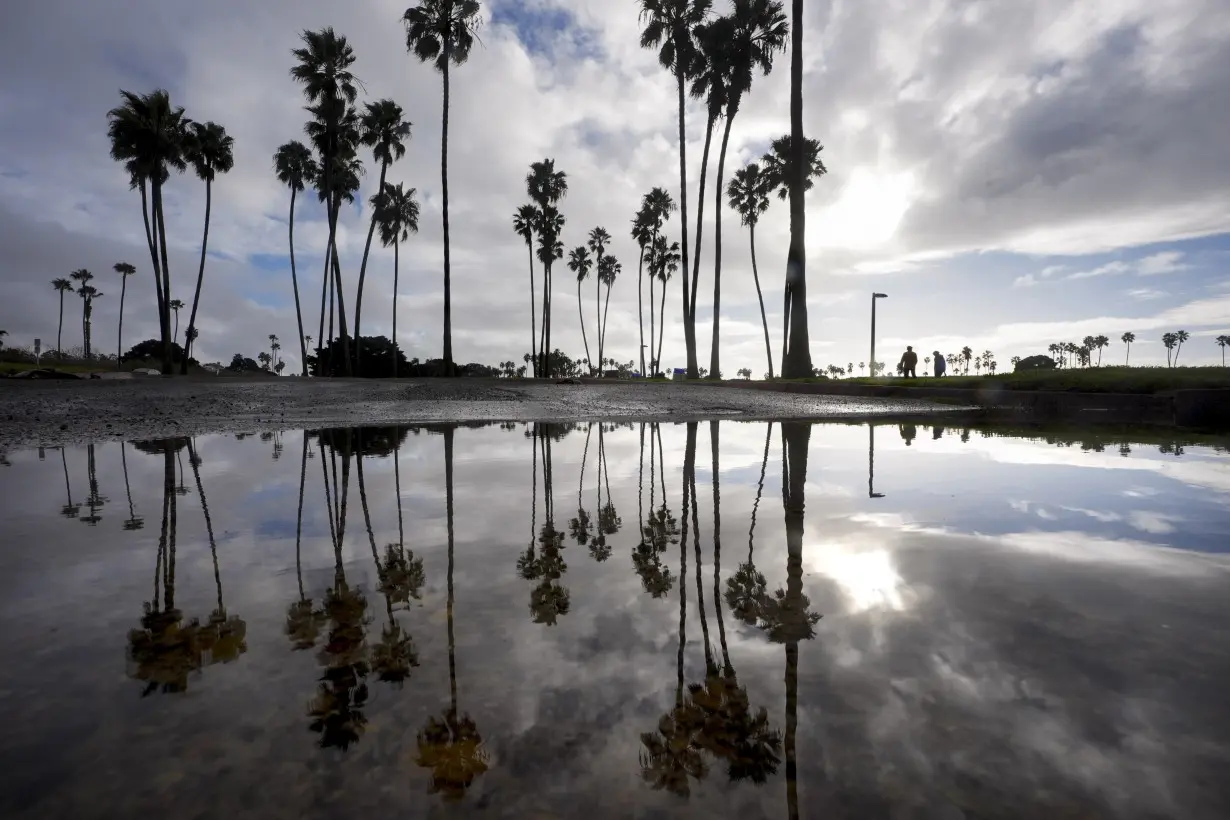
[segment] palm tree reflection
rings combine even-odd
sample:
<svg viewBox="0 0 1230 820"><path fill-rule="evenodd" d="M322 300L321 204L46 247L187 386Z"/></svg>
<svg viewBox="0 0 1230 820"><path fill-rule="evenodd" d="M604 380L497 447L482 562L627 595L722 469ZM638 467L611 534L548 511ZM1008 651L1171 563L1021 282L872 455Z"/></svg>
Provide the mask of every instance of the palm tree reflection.
<svg viewBox="0 0 1230 820"><path fill-rule="evenodd" d="M199 470L201 462L192 439L187 439L187 447L191 466L206 525L212 559L217 595L217 606L210 615L207 627L201 633L202 649L206 656L205 665L231 662L247 651L246 639L246 623L236 616L228 614L224 604L216 541L213 530L211 517Z"/></svg>
<svg viewBox="0 0 1230 820"><path fill-rule="evenodd" d="M89 494L86 502L89 508L89 516L83 516L79 519L91 526L95 526L102 518L98 513L99 509L110 500L100 494L97 476L97 469L95 453L95 443L87 444L87 463Z"/></svg>
<svg viewBox="0 0 1230 820"><path fill-rule="evenodd" d="M126 443L121 440L121 448L122 468L124 476L126 494L129 510L129 517L123 522L123 529L126 531L135 531L144 528L144 519L136 514L132 497L126 458Z"/></svg>
<svg viewBox="0 0 1230 820"><path fill-rule="evenodd" d="M668 547L679 542L680 531L678 523L666 503L663 485L663 505L656 509L656 477L659 457L655 457L654 442L655 434L660 446L660 431L657 424L653 424L650 429L650 513L647 519L639 505L643 498L645 426L642 422L640 441L641 451L638 494L638 521L642 522L640 526L641 536L632 554L633 566L642 583L644 590L655 598L665 597L673 587L674 581L671 570L663 565L662 558Z"/></svg>
<svg viewBox="0 0 1230 820"><path fill-rule="evenodd" d="M309 455L309 439L306 429L303 433L303 439L297 513L296 540L296 572L298 588L298 599L291 604L287 611L285 633L291 641L294 650L305 650L314 647L319 637L324 621L324 612L316 607L312 598L306 596L303 581L301 548L302 536L303 505L306 474L306 462Z"/></svg>
<svg viewBox="0 0 1230 820"><path fill-rule="evenodd" d="M446 609L449 656L450 704L441 717L431 717L417 736L417 765L430 769L432 775L430 793L439 793L448 801L461 800L475 779L487 771L488 756L476 723L467 714L459 711L458 703L454 625L454 541L453 454L453 428L446 428L444 432L447 532L448 540L447 601Z"/></svg>
<svg viewBox="0 0 1230 820"><path fill-rule="evenodd" d="M526 550L517 560L517 571L524 580L540 582L531 591L529 608L534 624L556 625L559 617L567 614L570 608L570 591L559 582L568 568L563 556L565 533L557 529L555 523L552 444L568 432L566 427L561 434L558 429L563 425L535 424L530 427L537 454L541 450L543 465L543 496L546 521Z"/></svg>

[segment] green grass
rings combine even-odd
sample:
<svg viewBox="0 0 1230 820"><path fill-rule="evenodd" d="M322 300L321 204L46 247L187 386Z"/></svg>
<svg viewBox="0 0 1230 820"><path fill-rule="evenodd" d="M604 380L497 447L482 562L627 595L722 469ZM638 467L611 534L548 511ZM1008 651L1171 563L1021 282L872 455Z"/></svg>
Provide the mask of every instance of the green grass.
<svg viewBox="0 0 1230 820"><path fill-rule="evenodd" d="M69 373L78 373L94 371L99 368L70 364L58 365L51 363L41 365L25 362L0 362L0 373L6 374L22 372L35 369L50 368Z"/></svg>
<svg viewBox="0 0 1230 820"><path fill-rule="evenodd" d="M994 386L1008 390L1135 394L1150 394L1185 388L1230 388L1230 368L1214 367L1124 367L1120 366L1001 374L993 376L947 376L939 379L865 378L841 379L837 383L914 387L939 387L953 389L976 389ZM833 383L825 379L802 379L797 382Z"/></svg>

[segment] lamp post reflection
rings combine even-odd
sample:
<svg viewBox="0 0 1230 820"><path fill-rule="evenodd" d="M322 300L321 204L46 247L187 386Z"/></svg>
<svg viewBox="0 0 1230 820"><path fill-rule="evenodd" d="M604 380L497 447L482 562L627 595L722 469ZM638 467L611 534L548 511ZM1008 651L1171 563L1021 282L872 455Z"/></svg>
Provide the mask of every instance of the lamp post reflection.
<svg viewBox="0 0 1230 820"><path fill-rule="evenodd" d="M868 423L869 441L868 480L868 488L869 498L883 498L885 494L875 492L874 487L874 466L875 444L875 428L874 424Z"/></svg>

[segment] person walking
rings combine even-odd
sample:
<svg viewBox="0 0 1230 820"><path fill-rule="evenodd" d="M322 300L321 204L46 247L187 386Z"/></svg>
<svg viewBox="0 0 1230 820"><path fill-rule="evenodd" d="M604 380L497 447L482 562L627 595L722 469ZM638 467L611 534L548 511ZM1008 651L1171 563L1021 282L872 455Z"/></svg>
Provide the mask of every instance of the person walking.
<svg viewBox="0 0 1230 820"><path fill-rule="evenodd" d="M934 363L934 373L935 377L940 377L945 375L946 371L946 361L942 354L937 351L933 351Z"/></svg>
<svg viewBox="0 0 1230 820"><path fill-rule="evenodd" d="M903 355L899 364L899 371L905 378L917 378L916 369L918 358L917 353L914 352L912 346L907 346L907 350Z"/></svg>

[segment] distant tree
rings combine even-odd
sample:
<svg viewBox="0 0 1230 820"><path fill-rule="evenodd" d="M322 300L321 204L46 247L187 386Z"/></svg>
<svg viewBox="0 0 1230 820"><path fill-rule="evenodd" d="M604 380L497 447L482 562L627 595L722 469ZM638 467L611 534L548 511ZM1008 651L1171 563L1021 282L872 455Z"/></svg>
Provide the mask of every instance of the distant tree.
<svg viewBox="0 0 1230 820"><path fill-rule="evenodd" d="M1104 335L1098 335L1094 337L1094 346L1098 352L1098 362L1097 366L1100 367L1101 363L1102 349L1108 346L1110 341L1108 337Z"/></svg>
<svg viewBox="0 0 1230 820"><path fill-rule="evenodd" d="M866 363L861 361L860 361L858 366L860 370L860 375L863 375L864 372L866 367Z"/></svg>
<svg viewBox="0 0 1230 820"><path fill-rule="evenodd" d="M163 354L163 348L160 340L148 339L132 347L120 357L122 361L137 361L160 360ZM171 364L179 365L183 360L185 350L176 343L172 343ZM200 364L194 359L190 359L189 364L194 367Z"/></svg>
<svg viewBox="0 0 1230 820"><path fill-rule="evenodd" d="M931 371L930 365L932 360L930 355L925 357L924 356L925 373L930 373ZM851 367L851 373L853 368Z"/></svg>
<svg viewBox="0 0 1230 820"><path fill-rule="evenodd" d="M737 373L740 377L746 380L750 380L752 373L751 369L746 367L738 370Z"/></svg>
<svg viewBox="0 0 1230 820"><path fill-rule="evenodd" d="M968 346L962 347L961 356L964 363L964 372L967 376L969 369L973 354L972 349Z"/></svg>
<svg viewBox="0 0 1230 820"><path fill-rule="evenodd" d="M572 249L569 255L568 267L576 276L578 311L580 326L587 360L590 354L585 326L581 292L581 285L589 276L594 264L588 248L583 244Z"/></svg>
<svg viewBox="0 0 1230 820"><path fill-rule="evenodd" d="M1096 348L1096 336L1088 335L1082 339L1081 347L1091 352Z"/></svg>
<svg viewBox="0 0 1230 820"><path fill-rule="evenodd" d="M169 304L169 309L174 312L174 322L173 339L178 338L178 311L186 306L183 301L179 299L172 299Z"/></svg>
<svg viewBox="0 0 1230 820"><path fill-rule="evenodd" d="M1014 356L1010 358L1010 362L1014 370L1021 360L1021 356Z"/></svg>
<svg viewBox="0 0 1230 820"><path fill-rule="evenodd" d="M114 265L113 270L120 275L122 284L120 305L119 310L119 321L117 337L117 370L120 366L120 361L119 354L123 352L122 341L123 320L126 291L127 278L136 273L136 269L132 264L121 262Z"/></svg>
<svg viewBox="0 0 1230 820"><path fill-rule="evenodd" d="M1170 332L1166 332L1162 337L1163 344L1167 351L1168 367L1173 367L1172 354L1177 344L1178 340L1177 334Z"/></svg>
<svg viewBox="0 0 1230 820"><path fill-rule="evenodd" d="M273 367L274 372L280 375L283 370L286 366L284 361L278 361L274 368Z"/></svg>
<svg viewBox="0 0 1230 820"><path fill-rule="evenodd" d="M1174 365L1177 367L1179 355L1183 343L1189 340L1190 337L1188 332L1184 330L1179 330L1174 334L1177 344L1174 356Z"/></svg>
<svg viewBox="0 0 1230 820"><path fill-rule="evenodd" d="M1225 350L1227 346L1230 346L1230 335L1218 335L1215 340L1218 345L1222 350L1222 364L1225 368Z"/></svg>
<svg viewBox="0 0 1230 820"><path fill-rule="evenodd" d="M319 169L309 149L299 141L291 141L280 146L274 156L274 168L278 180L289 187L292 192L289 217L289 242L292 283L295 301L302 362L302 373L305 377L308 372L307 367L308 349L310 337L305 337L295 263L293 233L295 203L297 193L304 190L309 183L319 176Z"/></svg>
<svg viewBox="0 0 1230 820"><path fill-rule="evenodd" d="M1131 332L1124 332L1121 337L1121 341L1125 344L1127 351L1125 358L1125 366L1130 364L1130 346L1136 339L1135 334Z"/></svg>
<svg viewBox="0 0 1230 820"><path fill-rule="evenodd" d="M391 340L383 336L363 337L361 342L364 355L358 364L358 368L353 370L353 375L362 378L388 377L391 372L395 372L398 376L435 375L444 376L446 372L414 372L401 351L394 346ZM330 341L327 347L317 349L316 356L310 371L313 376L333 376L342 374L342 365L341 353L343 341L348 345L352 341L339 338ZM323 369L319 363L324 362ZM329 362L334 362L331 368ZM396 368L392 365L395 360Z"/></svg>
<svg viewBox="0 0 1230 820"><path fill-rule="evenodd" d="M267 372L271 370L271 358L270 354L262 350L258 355L258 360L260 363L260 368Z"/></svg>
<svg viewBox="0 0 1230 820"><path fill-rule="evenodd" d="M59 294L59 318L57 334L57 357L62 358L62 335L63 313L64 294L67 292L75 292L71 279L63 278L55 278L51 283L53 287Z"/></svg>
<svg viewBox="0 0 1230 820"><path fill-rule="evenodd" d="M242 356L242 354L236 353L226 369L233 372L256 372L261 370L260 365L254 360L250 358Z"/></svg>

